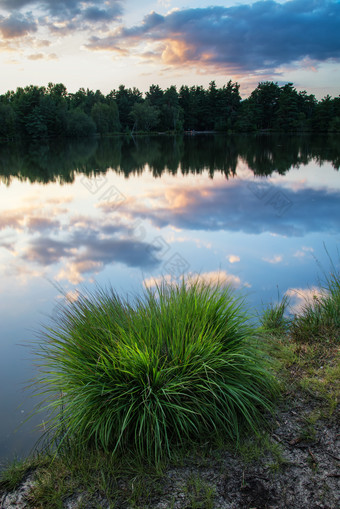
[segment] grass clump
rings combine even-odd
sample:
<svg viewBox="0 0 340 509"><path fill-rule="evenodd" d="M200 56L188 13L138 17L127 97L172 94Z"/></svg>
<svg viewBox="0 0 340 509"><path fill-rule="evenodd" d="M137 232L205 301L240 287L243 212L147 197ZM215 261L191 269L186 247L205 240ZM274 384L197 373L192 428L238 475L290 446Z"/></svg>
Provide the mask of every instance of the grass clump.
<svg viewBox="0 0 340 509"><path fill-rule="evenodd" d="M285 316L289 303L289 298L286 294L279 302L275 304L271 303L268 307L264 309L260 318L260 322L263 329L268 333L275 335L282 335L286 334L289 328L290 324L290 319Z"/></svg>
<svg viewBox="0 0 340 509"><path fill-rule="evenodd" d="M187 507L189 507L192 509L213 509L214 505L215 491L215 487L209 484L203 479L198 475L194 475L192 474L187 480L184 490L188 503Z"/></svg>
<svg viewBox="0 0 340 509"><path fill-rule="evenodd" d="M340 273L337 271L333 271L326 278L325 282L321 287L319 293L314 295L312 301L306 301L300 313L295 316L290 328L290 333L293 340L305 342L321 341L329 343L338 343L340 340Z"/></svg>
<svg viewBox="0 0 340 509"><path fill-rule="evenodd" d="M114 453L132 450L140 457L152 462L171 456L173 446L213 433L221 433L237 442L244 428L256 432L263 420L263 415L272 409L272 401L277 389L275 380L268 370L259 340L241 301L235 298L230 289L197 282L192 285L184 281L178 285L161 284L154 290L146 289L142 296L131 302L122 299L112 290L98 290L95 294L79 295L77 300L62 308L53 326L44 329L37 353L40 359L41 376L37 381L45 398L45 407L51 412L48 427L52 440L60 447L69 440L80 447L93 446L98 450Z"/></svg>
<svg viewBox="0 0 340 509"><path fill-rule="evenodd" d="M25 478L29 476L35 469L40 462L39 458L34 457L21 461L16 459L10 464L0 472L0 491L6 491L10 492L18 488Z"/></svg>

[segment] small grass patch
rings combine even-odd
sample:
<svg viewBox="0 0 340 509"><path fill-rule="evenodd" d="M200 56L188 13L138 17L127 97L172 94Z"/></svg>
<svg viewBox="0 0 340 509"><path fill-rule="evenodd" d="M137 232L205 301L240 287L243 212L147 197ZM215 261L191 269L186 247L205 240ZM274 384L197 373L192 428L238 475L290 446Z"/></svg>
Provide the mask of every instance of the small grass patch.
<svg viewBox="0 0 340 509"><path fill-rule="evenodd" d="M36 467L42 463L41 459L36 456L32 456L22 461L16 460L12 461L0 474L0 491L12 491L19 487L23 480L36 469Z"/></svg>
<svg viewBox="0 0 340 509"><path fill-rule="evenodd" d="M272 457L273 461L281 464L283 461L281 450L281 445L271 439L269 433L264 433L262 436L254 437L250 439L246 439L241 443L239 448L238 453L246 465L257 461L267 455L269 455Z"/></svg>
<svg viewBox="0 0 340 509"><path fill-rule="evenodd" d="M319 401L317 414L322 418L330 418L338 406L340 395L340 369L339 356L340 334L340 275L332 263L332 270L329 276L325 275L323 284L312 300L307 300L299 313L289 318L285 319L285 311L289 303L285 296L277 306L270 305L263 313L261 320L261 330L263 335L269 338L269 345L270 353L278 362L275 368L284 388L290 393L302 389L309 397Z"/></svg>
<svg viewBox="0 0 340 509"><path fill-rule="evenodd" d="M214 505L215 492L215 488L209 484L203 479L198 475L192 474L187 481L185 487L184 492L188 501L187 509L213 509Z"/></svg>
<svg viewBox="0 0 340 509"><path fill-rule="evenodd" d="M155 290L147 289L142 296L131 301L121 299L113 290L99 290L94 294L82 295L62 309L53 327L45 329L37 350L42 374L37 382L40 388L39 394L45 396L45 409L50 411L49 429L50 439L58 448L66 446L69 440L80 448L93 447L112 455L132 449L141 459L158 463L164 457L171 457L173 449L186 441L221 432L237 443L244 429L255 433L264 423L263 416L273 409L273 399L277 392L276 380L268 369L268 359L262 348L261 341L245 310L242 302L229 289L197 282L189 284L183 281L180 285L161 284Z"/></svg>
<svg viewBox="0 0 340 509"><path fill-rule="evenodd" d="M300 313L296 314L290 325L289 332L292 339L303 343L318 342L323 343L327 346L340 343L340 275L333 265L333 269L329 276L325 276L325 280L320 288L320 292L314 295L312 301L306 301Z"/></svg>
<svg viewBox="0 0 340 509"><path fill-rule="evenodd" d="M78 507L102 507L102 503L109 504L113 507L128 507L135 508L147 507L152 500L160 494L162 475L161 471L138 461L135 456L129 455L123 458L110 457L102 451L85 449L82 453L75 448L67 453L61 452L56 456L46 453L43 460L35 472L34 484L30 490L27 499L29 507L54 509L64 507L71 501Z"/></svg>
<svg viewBox="0 0 340 509"><path fill-rule="evenodd" d="M289 329L290 323L290 319L286 315L287 309L289 305L289 299L286 295L277 303L270 303L263 311L259 318L262 327L266 332L267 334L271 334L276 336L285 335Z"/></svg>

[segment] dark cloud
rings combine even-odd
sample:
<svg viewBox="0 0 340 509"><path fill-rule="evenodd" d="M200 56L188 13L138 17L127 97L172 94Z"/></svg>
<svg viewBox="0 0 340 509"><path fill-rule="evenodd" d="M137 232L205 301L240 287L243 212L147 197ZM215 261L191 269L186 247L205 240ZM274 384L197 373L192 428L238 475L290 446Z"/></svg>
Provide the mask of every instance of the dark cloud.
<svg viewBox="0 0 340 509"><path fill-rule="evenodd" d="M30 33L35 33L37 30L37 23L33 20L31 15L26 16L19 14L13 14L6 18L0 15L0 31L4 39L11 39L21 37L26 35Z"/></svg>
<svg viewBox="0 0 340 509"><path fill-rule="evenodd" d="M28 248L23 256L24 259L38 263L44 266L50 265L54 263L58 263L61 258L67 255L70 247L68 243L56 240L49 238L41 237L37 239L33 239Z"/></svg>
<svg viewBox="0 0 340 509"><path fill-rule="evenodd" d="M282 3L269 0L257 2L251 5L239 5L232 7L211 7L174 11L165 16L153 13L146 16L141 25L130 28L123 28L103 40L91 39L88 47L94 49L112 46L113 49L129 41L139 43L142 38L165 43L162 57L165 62L173 64L194 63L245 70L273 69L281 65L288 64L306 58L318 61L340 58L340 39L339 35L340 17L340 5L339 1L323 0L294 0Z"/></svg>
<svg viewBox="0 0 340 509"><path fill-rule="evenodd" d="M0 0L0 6L10 12L16 12L20 9L28 8L32 9L36 7L58 21L70 21L76 18L78 22L89 22L93 23L113 20L122 14L121 0ZM83 28L79 24L77 28Z"/></svg>
<svg viewBox="0 0 340 509"><path fill-rule="evenodd" d="M82 14L83 19L87 21L94 22L109 21L119 17L122 13L121 5L117 4L107 9L99 8L95 6L90 7L84 10Z"/></svg>
<svg viewBox="0 0 340 509"><path fill-rule="evenodd" d="M45 217L33 216L29 217L28 217L25 223L26 227L31 231L35 232L39 231L39 232L43 231L48 230L50 231L54 229L58 229L60 226L60 222L57 220Z"/></svg>
<svg viewBox="0 0 340 509"><path fill-rule="evenodd" d="M228 182L228 185L211 188L183 190L182 188L172 189L168 204L161 207L148 209L136 201L121 205L121 209L131 213L135 219L139 217L150 221L156 226L161 228L170 225L181 229L211 231L217 231L221 230L251 234L260 234L265 232L282 235L289 237L301 237L309 233L318 232L338 233L340 229L340 191L301 189L297 191L266 183L259 185L259 181L249 182L241 180L236 180ZM108 213L110 208L103 207ZM184 206L177 206L180 201Z"/></svg>
<svg viewBox="0 0 340 509"><path fill-rule="evenodd" d="M48 229L49 231L57 229L61 226L58 220L43 216L37 215L37 211L35 207L27 207L25 208L17 209L3 213L0 218L0 230L3 230L7 228L22 230L26 228L32 233L39 233ZM59 208L57 212L61 213L64 210Z"/></svg>
<svg viewBox="0 0 340 509"><path fill-rule="evenodd" d="M145 270L159 265L160 261L157 257L161 248L148 244L136 236L129 226L106 225L102 230L94 228L90 218L87 225L84 224L85 218L79 218L73 225L67 240L57 240L47 236L32 239L22 257L23 259L45 267L63 262L63 266L56 279L65 279L75 284L83 280L83 274L97 272L107 265L115 263L120 263L130 267L136 267ZM112 235L107 235L108 231Z"/></svg>
<svg viewBox="0 0 340 509"><path fill-rule="evenodd" d="M155 257L152 253L157 254L157 248L133 239L119 239L109 238L107 239L97 239L97 241L87 245L84 252L79 256L75 258L76 262L92 261L93 262L100 262L105 265L119 262L131 267L137 267L146 269L158 264L157 261L155 264Z"/></svg>
<svg viewBox="0 0 340 509"><path fill-rule="evenodd" d="M158 263L156 257L159 250L156 246L151 246L136 237L130 227L122 224L116 224L110 225L104 223L102 228L98 229L80 228L72 232L68 245L70 249L77 249L77 254L73 254L72 261L77 262L83 262L87 261L100 262L105 265L110 263L119 262L131 267L136 267L145 268L150 267Z"/></svg>
<svg viewBox="0 0 340 509"><path fill-rule="evenodd" d="M27 5L37 3L32 0L0 0L0 7L1 7L8 10L16 10L21 8Z"/></svg>

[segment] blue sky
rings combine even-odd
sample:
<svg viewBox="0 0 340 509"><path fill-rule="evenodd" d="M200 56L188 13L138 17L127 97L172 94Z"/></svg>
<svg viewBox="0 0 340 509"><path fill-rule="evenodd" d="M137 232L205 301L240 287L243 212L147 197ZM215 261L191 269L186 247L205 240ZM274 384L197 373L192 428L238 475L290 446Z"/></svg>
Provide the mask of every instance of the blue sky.
<svg viewBox="0 0 340 509"><path fill-rule="evenodd" d="M122 84L136 87L145 92L153 82L165 88L173 84L179 86L183 84L207 86L213 78L220 87L230 79L240 82L242 95L247 96L259 81L272 80L280 84L291 80L299 90L306 90L320 98L328 93L334 97L340 94L340 2L332 0L249 1L241 0L216 1L206 0L124 0L0 0L0 38L1 92L30 84L45 85L49 82L63 82L71 93L81 87L101 90L106 93Z"/></svg>

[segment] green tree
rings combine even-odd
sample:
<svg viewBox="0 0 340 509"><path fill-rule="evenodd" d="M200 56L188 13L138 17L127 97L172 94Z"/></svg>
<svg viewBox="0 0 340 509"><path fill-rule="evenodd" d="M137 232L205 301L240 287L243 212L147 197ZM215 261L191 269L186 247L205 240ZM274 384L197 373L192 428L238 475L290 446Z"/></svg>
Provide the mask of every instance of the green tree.
<svg viewBox="0 0 340 509"><path fill-rule="evenodd" d="M256 131L257 127L256 126L256 119L255 106L253 102L249 98L241 101L240 107L238 111L238 115L235 122L235 129L240 132L251 132Z"/></svg>
<svg viewBox="0 0 340 509"><path fill-rule="evenodd" d="M213 127L216 130L226 131L234 129L235 125L240 109L241 99L239 91L239 84L230 81L220 89L218 89L216 97L216 105L214 122Z"/></svg>
<svg viewBox="0 0 340 509"><path fill-rule="evenodd" d="M328 132L331 125L331 122L334 115L333 106L334 106L332 98L328 94L317 104L314 113L313 121L312 122L313 126L313 130L320 132Z"/></svg>
<svg viewBox="0 0 340 509"><path fill-rule="evenodd" d="M159 121L160 111L158 107L150 104L148 100L147 100L142 103L136 102L133 106L130 115L134 122L134 127L138 130L146 131L148 132L154 128L155 128Z"/></svg>
<svg viewBox="0 0 340 509"><path fill-rule="evenodd" d="M26 117L26 130L28 135L32 138L44 138L48 136L48 130L39 106L36 106Z"/></svg>
<svg viewBox="0 0 340 509"><path fill-rule="evenodd" d="M217 119L220 115L218 100L219 96L219 92L216 86L215 80L209 83L209 88L207 93L207 97L206 128L208 130L214 130Z"/></svg>
<svg viewBox="0 0 340 509"><path fill-rule="evenodd" d="M71 137L77 138L82 137L89 137L94 135L96 131L96 126L92 118L88 115L80 108L76 108L76 109L68 111L67 118L67 135Z"/></svg>
<svg viewBox="0 0 340 509"><path fill-rule="evenodd" d="M13 109L9 104L5 104L0 101L0 138L13 138L16 132L15 128L16 118L15 113Z"/></svg>
<svg viewBox="0 0 340 509"><path fill-rule="evenodd" d="M95 123L97 132L101 134L105 134L114 132L118 132L120 129L119 115L118 108L115 102L108 104L98 102L93 105L91 112L91 117Z"/></svg>
<svg viewBox="0 0 340 509"><path fill-rule="evenodd" d="M150 91L146 92L146 100L148 100L149 104L156 107L160 108L162 105L164 93L162 89L157 85L152 84L149 88L149 90Z"/></svg>
<svg viewBox="0 0 340 509"><path fill-rule="evenodd" d="M70 105L71 109L79 108L84 111L87 115L91 115L91 110L95 103L100 102L104 102L105 99L101 92L98 90L94 93L93 91L88 89L80 88L75 94L70 94Z"/></svg>
<svg viewBox="0 0 340 509"><path fill-rule="evenodd" d="M254 105L254 122L256 126L256 129L266 130L274 127L276 121L276 117L279 105L280 88L277 83L269 82L268 81L259 83L256 89L251 94L249 100Z"/></svg>
<svg viewBox="0 0 340 509"><path fill-rule="evenodd" d="M162 130L168 130L179 131L183 129L183 112L181 107L179 103L179 96L177 90L175 86L171 86L164 92L163 97L161 111L161 117L160 121Z"/></svg>
<svg viewBox="0 0 340 509"><path fill-rule="evenodd" d="M52 96L55 100L57 102L67 98L67 90L65 86L61 83L57 84L52 84L54 83L50 82L49 81L47 89L47 93Z"/></svg>
<svg viewBox="0 0 340 509"><path fill-rule="evenodd" d="M333 99L333 117L329 124L329 129L328 127L329 132L340 132L340 96L339 96Z"/></svg>
<svg viewBox="0 0 340 509"><path fill-rule="evenodd" d="M305 91L300 91L298 95L299 99L299 112L304 115L304 130L308 131L312 129L312 121L317 103L317 100L313 94L309 94Z"/></svg>
<svg viewBox="0 0 340 509"><path fill-rule="evenodd" d="M292 83L289 83L280 88L281 90L278 101L278 107L276 115L275 127L280 130L285 131L293 131L300 130L303 124L304 118L305 118L304 113L299 111L299 97L297 92Z"/></svg>
<svg viewBox="0 0 340 509"><path fill-rule="evenodd" d="M118 107L119 113L119 118L121 125L123 131L130 130L132 129L134 122L130 114L132 110L133 105L137 102L143 102L142 95L140 91L136 88L130 89L132 88L127 89L124 85L120 85L118 91L111 92L110 96L115 99Z"/></svg>
<svg viewBox="0 0 340 509"><path fill-rule="evenodd" d="M56 96L52 94L42 96L39 105L39 112L42 118L47 130L47 135L50 137L56 137L63 136L66 130L67 126L67 111L68 107L66 99Z"/></svg>
<svg viewBox="0 0 340 509"><path fill-rule="evenodd" d="M39 110L41 98L45 95L45 88L31 85L24 88L18 88L12 99L13 108L15 109L17 125L16 126L18 134L26 136L31 136L34 132L34 123L38 128L38 132L42 133L43 128L40 128L39 124L44 122L42 116Z"/></svg>

